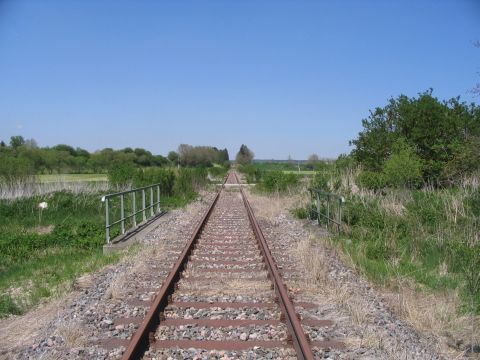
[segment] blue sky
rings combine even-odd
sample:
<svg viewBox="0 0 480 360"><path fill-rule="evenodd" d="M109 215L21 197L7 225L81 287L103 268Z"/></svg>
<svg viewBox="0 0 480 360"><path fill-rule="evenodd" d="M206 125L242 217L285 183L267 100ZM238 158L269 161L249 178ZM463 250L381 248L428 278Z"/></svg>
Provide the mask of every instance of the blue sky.
<svg viewBox="0 0 480 360"><path fill-rule="evenodd" d="M242 143L247 144L259 158L305 158L312 152L324 157L334 157L349 150L348 143L361 130L361 119L367 117L369 109L385 105L390 97L402 94L413 96L431 87L437 97L444 99L460 95L466 102L479 101L468 92L480 79L480 50L471 44L480 38L480 1L445 0L417 1L360 0L352 1L92 1L45 1L0 0L0 138L6 140L16 134L35 139L42 147L65 143L93 151L102 148L143 147L157 154L165 154L182 143L227 147L232 158Z"/></svg>

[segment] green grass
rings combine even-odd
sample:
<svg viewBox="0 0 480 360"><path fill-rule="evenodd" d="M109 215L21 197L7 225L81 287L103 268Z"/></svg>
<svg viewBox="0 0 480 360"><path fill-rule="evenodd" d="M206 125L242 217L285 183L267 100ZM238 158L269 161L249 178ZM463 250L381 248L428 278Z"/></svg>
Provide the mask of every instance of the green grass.
<svg viewBox="0 0 480 360"><path fill-rule="evenodd" d="M45 298L58 295L71 288L75 279L83 273L95 271L104 266L119 261L121 254L103 255L102 250L105 241L104 218L104 204L100 200L101 194L75 194L63 191L41 196L19 199L12 201L0 200L0 317L12 314L21 314ZM192 193L187 196L162 197L162 208L170 208L184 206L196 197ZM119 218L119 209L112 204L112 218ZM48 203L48 208L39 213L38 204L44 201ZM119 226L112 229L112 238L119 234Z"/></svg>
<svg viewBox="0 0 480 360"><path fill-rule="evenodd" d="M107 174L43 174L36 176L38 181L42 183L59 182L77 182L79 181L84 182L107 181Z"/></svg>
<svg viewBox="0 0 480 360"><path fill-rule="evenodd" d="M347 224L345 233L334 237L343 250L350 255L353 260L365 275L372 280L387 286L396 278L408 278L423 287L435 291L444 291L459 290L465 296L465 304L469 304L472 294L466 288L468 278L480 271L480 264L478 260L479 244L474 245L479 225L478 217L469 204L480 195L475 192L467 192L457 189L445 189L433 191L413 190L389 190L383 195L352 195L347 198L343 219ZM480 294L474 295L478 310L480 307Z"/></svg>
<svg viewBox="0 0 480 360"><path fill-rule="evenodd" d="M314 170L300 170L302 171L294 170L282 170L283 173L288 174L290 173L302 175L307 175L312 176L316 173L315 172Z"/></svg>
<svg viewBox="0 0 480 360"><path fill-rule="evenodd" d="M344 225L340 234L333 232L332 241L346 254L366 277L386 287L395 286L405 280L426 291L439 292L457 292L463 295L465 310L480 313L480 283L474 290L476 278L480 272L480 244L478 236L480 225L480 191L477 178L468 179L456 186L448 188L428 188L424 189L386 188L381 191L368 191L357 188L358 169L338 169L331 166L317 174L308 185L344 196L346 201L344 205L342 220ZM315 217L311 205L294 209L291 213L300 218ZM469 307L473 298L474 308Z"/></svg>

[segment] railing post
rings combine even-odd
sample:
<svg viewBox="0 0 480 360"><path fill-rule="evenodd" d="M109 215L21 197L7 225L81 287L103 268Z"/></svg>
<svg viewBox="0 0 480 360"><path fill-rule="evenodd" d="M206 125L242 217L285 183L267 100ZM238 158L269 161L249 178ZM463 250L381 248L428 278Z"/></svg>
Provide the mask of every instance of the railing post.
<svg viewBox="0 0 480 360"><path fill-rule="evenodd" d="M320 197L318 192L316 192L317 202L317 220L319 226L320 224Z"/></svg>
<svg viewBox="0 0 480 360"><path fill-rule="evenodd" d="M339 201L338 218L338 232L340 232L340 228L342 220L342 199L343 198L339 197Z"/></svg>
<svg viewBox="0 0 480 360"><path fill-rule="evenodd" d="M121 231L123 235L125 232L125 226L124 209L124 194L121 194L120 198L121 206Z"/></svg>
<svg viewBox="0 0 480 360"><path fill-rule="evenodd" d="M133 226L136 227L136 193L134 190L132 193L132 210Z"/></svg>
<svg viewBox="0 0 480 360"><path fill-rule="evenodd" d="M153 187L154 186L150 187L150 216L153 217L154 215L154 203L153 198L154 200L153 193Z"/></svg>
<svg viewBox="0 0 480 360"><path fill-rule="evenodd" d="M146 215L145 210L146 206L145 197L145 189L142 189L142 207L143 221L146 221Z"/></svg>
<svg viewBox="0 0 480 360"><path fill-rule="evenodd" d="M330 217L330 196L331 195L327 194L327 207L326 211L327 211L326 215L327 219L327 224L326 228L328 229L329 227L330 219L329 215Z"/></svg>
<svg viewBox="0 0 480 360"><path fill-rule="evenodd" d="M161 186L157 185L157 213L160 213L161 208L160 207L160 187Z"/></svg>
<svg viewBox="0 0 480 360"><path fill-rule="evenodd" d="M108 198L105 198L106 219L106 239L107 243L110 243L110 236L109 219L109 202Z"/></svg>

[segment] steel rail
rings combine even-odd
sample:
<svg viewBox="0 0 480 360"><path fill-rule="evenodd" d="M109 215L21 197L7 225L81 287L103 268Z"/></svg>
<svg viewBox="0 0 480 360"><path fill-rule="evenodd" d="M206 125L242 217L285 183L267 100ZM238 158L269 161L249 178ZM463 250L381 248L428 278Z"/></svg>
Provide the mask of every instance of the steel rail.
<svg viewBox="0 0 480 360"><path fill-rule="evenodd" d="M151 343L154 343L154 334L161 321L159 314L169 304L169 296L175 291L175 285L178 281L198 238L200 233L212 212L229 177L228 174L224 182L207 210L197 225L193 233L154 300L144 319L137 330L132 337L122 358L123 360L140 359ZM303 330L287 291L264 236L243 190L240 188L241 195L253 230L258 242L265 263L279 301L280 308L285 317L286 324L292 337L293 345L297 353L297 358L310 360L314 358L310 344ZM240 184L237 174L233 172L234 177L238 184Z"/></svg>
<svg viewBox="0 0 480 360"><path fill-rule="evenodd" d="M139 359L148 347L150 342L152 342L152 335L160 323L159 313L168 305L169 297L175 290L175 283L178 281L198 237L202 229L210 215L229 176L227 176L224 182L207 210L197 225L187 244L170 272L141 324L132 337L126 350L122 357L123 360Z"/></svg>
<svg viewBox="0 0 480 360"><path fill-rule="evenodd" d="M299 359L313 360L314 356L308 339L303 330L301 323L296 314L294 306L288 295L287 291L269 248L265 238L251 207L242 188L241 187L240 191L253 229L259 243L262 254L272 281L274 284L274 289L278 297L281 309L285 317L286 323L292 338L293 344ZM236 173L234 173L238 183L240 183Z"/></svg>

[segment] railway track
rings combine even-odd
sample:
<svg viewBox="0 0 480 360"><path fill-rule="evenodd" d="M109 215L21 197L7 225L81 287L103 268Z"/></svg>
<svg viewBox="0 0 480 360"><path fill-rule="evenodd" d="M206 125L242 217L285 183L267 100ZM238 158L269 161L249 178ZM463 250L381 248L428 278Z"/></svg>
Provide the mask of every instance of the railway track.
<svg viewBox="0 0 480 360"><path fill-rule="evenodd" d="M224 356L244 358L286 358L313 359L316 348L344 347L341 342L329 340L309 341L308 330L333 325L329 320L318 320L299 315L297 309L308 309L316 304L296 302L290 298L274 259L243 190L234 186L239 180L235 172L230 172L222 188L218 193L197 226L157 294L143 321L133 335L122 359L156 358L184 358L180 349L198 349L199 358L205 357L220 358Z"/></svg>

